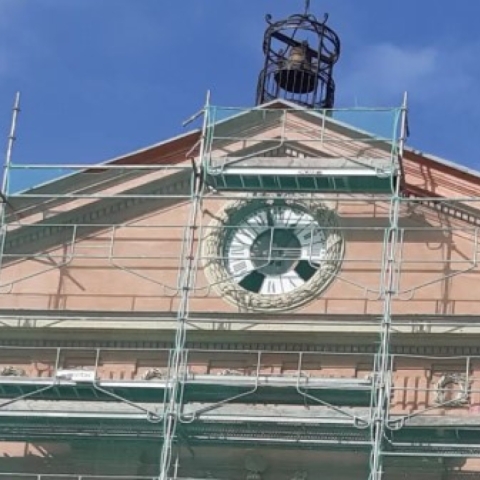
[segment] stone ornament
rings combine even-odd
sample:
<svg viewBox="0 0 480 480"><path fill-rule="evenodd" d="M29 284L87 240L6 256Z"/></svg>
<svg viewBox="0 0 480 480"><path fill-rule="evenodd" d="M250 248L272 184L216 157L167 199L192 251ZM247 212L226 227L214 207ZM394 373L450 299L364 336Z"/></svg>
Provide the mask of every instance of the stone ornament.
<svg viewBox="0 0 480 480"><path fill-rule="evenodd" d="M26 373L23 369L12 366L7 366L0 369L0 376L11 377L22 377L26 375Z"/></svg>
<svg viewBox="0 0 480 480"><path fill-rule="evenodd" d="M435 394L435 403L439 405L443 405L446 407L461 407L467 405L469 402L469 385L464 375L460 374L444 374L437 383Z"/></svg>

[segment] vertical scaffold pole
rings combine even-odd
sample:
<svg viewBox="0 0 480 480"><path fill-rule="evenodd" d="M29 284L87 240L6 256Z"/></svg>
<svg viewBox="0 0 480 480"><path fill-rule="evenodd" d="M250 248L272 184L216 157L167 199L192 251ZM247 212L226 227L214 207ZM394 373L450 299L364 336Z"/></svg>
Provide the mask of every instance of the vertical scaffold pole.
<svg viewBox="0 0 480 480"><path fill-rule="evenodd" d="M16 92L12 115L12 119L7 144L4 166L2 181L1 192L4 197L3 202L5 203L8 195L9 183L9 172L11 164L12 158L13 148L16 138L16 127L17 123L18 115L20 111L20 92Z"/></svg>
<svg viewBox="0 0 480 480"><path fill-rule="evenodd" d="M165 403L163 433L163 441L160 462L159 480L168 480L170 471L173 465L172 458L173 447L181 408L182 394L186 355L185 347L186 341L186 330L189 312L190 294L195 282L195 262L198 261L195 254L197 223L198 217L201 211L204 183L196 171L192 167L192 200L188 222L186 226L182 249L184 253L179 273L180 300L177 315L177 322L174 348L171 353L170 372L167 384L167 394L165 398ZM200 141L200 161L203 165L209 122L210 92L208 92L203 113L203 126Z"/></svg>
<svg viewBox="0 0 480 480"><path fill-rule="evenodd" d="M17 92L15 96L10 129L8 137L3 172L0 194L1 198L0 227L0 273L3 266L4 247L7 233L6 220L6 209L9 204L8 198L9 192L9 179L12 160L13 149L16 138L16 131L18 115L20 111L20 92Z"/></svg>
<svg viewBox="0 0 480 480"><path fill-rule="evenodd" d="M389 218L389 225L385 234L384 245L384 272L382 272L382 280L381 290L383 298L383 312L380 336L380 345L376 360L375 371L375 398L376 402L374 406L372 428L372 447L370 467L371 471L370 476L371 480L381 480L383 476L383 447L389 413L392 374L391 369L390 350L392 319L392 303L397 283L397 276L399 272L397 255L399 236L400 200L402 179L397 177L395 182L392 186L392 196L390 201ZM401 169L405 142L407 134L407 95L405 94L402 108L400 114L400 128L398 146L392 150L392 159L399 163L396 170L399 177L403 169Z"/></svg>

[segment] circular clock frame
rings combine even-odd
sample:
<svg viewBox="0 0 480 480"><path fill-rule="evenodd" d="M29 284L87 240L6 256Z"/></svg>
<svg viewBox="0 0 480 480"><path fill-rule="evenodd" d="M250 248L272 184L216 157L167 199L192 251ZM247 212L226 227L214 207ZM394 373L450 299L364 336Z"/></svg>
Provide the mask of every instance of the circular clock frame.
<svg viewBox="0 0 480 480"><path fill-rule="evenodd" d="M333 281L343 261L345 245L343 237L340 231L336 213L317 198L308 200L295 198L256 199L254 198L230 201L213 219L205 230L202 242L202 256L205 277L216 293L228 302L244 311L275 312L292 310L300 307L316 299ZM323 241L322 257L311 277L301 285L286 293L264 295L242 287L228 267L227 246L235 231L242 228L242 220L267 209L276 207L290 209L303 212L312 219L316 229L322 229Z"/></svg>

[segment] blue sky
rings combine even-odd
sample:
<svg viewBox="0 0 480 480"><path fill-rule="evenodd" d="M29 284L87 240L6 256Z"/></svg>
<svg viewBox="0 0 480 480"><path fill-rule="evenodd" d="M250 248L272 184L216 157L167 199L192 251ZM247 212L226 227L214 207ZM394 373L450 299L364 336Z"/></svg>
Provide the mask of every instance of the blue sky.
<svg viewBox="0 0 480 480"><path fill-rule="evenodd" d="M249 106L253 104L257 77L262 61L261 43L265 26L264 15L269 12L277 19L304 9L302 0L0 0L0 133L6 139L14 94L17 89L22 92L22 108L14 160L23 163L96 163L157 142L182 131L181 123L203 105L206 90L211 88L214 105ZM336 68L337 107L399 105L405 89L410 95L410 145L480 171L479 141L480 119L480 32L477 25L480 14L480 2L476 0L428 0L312 0L312 11L317 14L330 13L330 24L342 38L342 56Z"/></svg>

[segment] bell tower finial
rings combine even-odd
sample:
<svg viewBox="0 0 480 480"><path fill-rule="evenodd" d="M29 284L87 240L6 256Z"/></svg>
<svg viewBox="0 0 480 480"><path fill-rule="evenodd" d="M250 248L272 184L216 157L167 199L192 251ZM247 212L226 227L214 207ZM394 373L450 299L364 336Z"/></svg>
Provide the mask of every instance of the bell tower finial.
<svg viewBox="0 0 480 480"><path fill-rule="evenodd" d="M305 15L309 15L308 14L310 10L310 0L305 0Z"/></svg>
<svg viewBox="0 0 480 480"><path fill-rule="evenodd" d="M327 13L321 21L310 13L310 0L305 0L305 10L303 14L295 14L286 19L274 22L270 14L266 16L268 26L265 32L263 46L265 57L264 67L259 76L256 101L257 105L276 99L285 99L309 108L331 109L334 105L335 84L333 78L333 67L338 60L340 53L340 39L334 31L326 25L328 18Z"/></svg>

